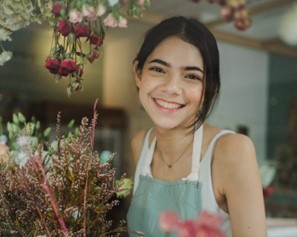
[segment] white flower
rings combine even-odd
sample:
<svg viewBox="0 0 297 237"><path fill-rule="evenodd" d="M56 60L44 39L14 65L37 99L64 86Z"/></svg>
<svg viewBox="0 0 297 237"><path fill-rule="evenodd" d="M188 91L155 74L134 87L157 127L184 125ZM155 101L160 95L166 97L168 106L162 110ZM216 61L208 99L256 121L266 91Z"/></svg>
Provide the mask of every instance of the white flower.
<svg viewBox="0 0 297 237"><path fill-rule="evenodd" d="M8 51L3 51L0 55L0 66L4 65L5 62L9 61L12 57L12 52Z"/></svg>
<svg viewBox="0 0 297 237"><path fill-rule="evenodd" d="M8 41L6 40L11 41L11 36L10 38L11 32L3 28L0 28L0 41Z"/></svg>
<svg viewBox="0 0 297 237"><path fill-rule="evenodd" d="M104 15L106 11L106 7L102 4L101 3L98 7L96 15L99 17L100 17Z"/></svg>
<svg viewBox="0 0 297 237"><path fill-rule="evenodd" d="M29 136L21 136L16 139L16 144L21 147L28 146L31 144L32 140L33 139Z"/></svg>
<svg viewBox="0 0 297 237"><path fill-rule="evenodd" d="M29 156L26 152L20 151L22 152L17 152L16 156L14 156L15 160L16 163L21 167L22 167L26 164L30 157Z"/></svg>
<svg viewBox="0 0 297 237"><path fill-rule="evenodd" d="M284 41L290 45L297 45L297 4L291 8L284 16L281 22L280 28L279 30L280 36Z"/></svg>

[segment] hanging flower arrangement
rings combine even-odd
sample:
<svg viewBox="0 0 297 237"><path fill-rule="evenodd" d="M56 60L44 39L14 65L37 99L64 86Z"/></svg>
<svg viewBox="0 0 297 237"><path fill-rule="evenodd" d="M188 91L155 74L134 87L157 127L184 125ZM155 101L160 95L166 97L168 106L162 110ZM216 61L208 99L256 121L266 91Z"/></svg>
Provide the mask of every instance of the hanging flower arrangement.
<svg viewBox="0 0 297 237"><path fill-rule="evenodd" d="M221 6L222 7L220 12L221 18L225 21L229 22L233 21L235 27L239 30L244 30L248 29L251 25L251 21L246 5L246 0L209 0L207 1L213 4L217 4ZM192 2L198 3L201 0L192 0Z"/></svg>
<svg viewBox="0 0 297 237"><path fill-rule="evenodd" d="M59 80L64 77L69 77L69 83L67 89L67 94L70 95L74 92L83 90L82 79L83 81L84 66L86 62L92 63L101 56L101 47L104 41L105 33L107 27L116 28L114 27L127 28L127 20L121 11L123 7L127 7L127 15L132 16L140 17L142 9L149 8L150 0L116 1L118 0L72 0L70 1L53 1L52 12L54 17L53 26L53 39L50 53L45 62L45 67Z"/></svg>
<svg viewBox="0 0 297 237"><path fill-rule="evenodd" d="M92 63L98 59L102 53L102 48L107 28L125 28L128 26L127 17L141 17L142 11L149 8L151 4L150 0L1 0L0 11L0 49L0 66L12 58L12 52L5 50L2 44L5 41L12 41L11 36L12 32L26 27L35 22L39 23L48 22L52 27L53 31L52 44L44 65L57 80L68 79L67 94L69 95L83 89L83 82L84 70L86 63ZM240 30L244 30L248 28L251 23L246 6L246 0L207 0L211 3L218 4L222 7L221 14L224 21L233 21L236 28ZM190 0L197 3L201 0Z"/></svg>

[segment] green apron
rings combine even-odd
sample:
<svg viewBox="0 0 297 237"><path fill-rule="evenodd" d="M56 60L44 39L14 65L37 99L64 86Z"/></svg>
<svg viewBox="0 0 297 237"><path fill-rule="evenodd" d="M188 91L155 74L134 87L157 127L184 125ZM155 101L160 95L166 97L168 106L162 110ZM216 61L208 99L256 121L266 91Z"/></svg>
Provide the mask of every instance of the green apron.
<svg viewBox="0 0 297 237"><path fill-rule="evenodd" d="M129 236L140 236L134 233L136 232L141 233L146 237L177 237L175 233L165 235L159 228L158 221L159 215L164 211L168 210L177 212L181 219L195 219L202 208L201 195L201 184L198 179L199 175L199 169L201 150L203 128L201 127L195 132L194 139L192 162L192 169L191 173L187 178L173 182L164 181L154 178L150 174L150 167L156 143L156 137L153 141L149 148L145 162L139 176L137 187L133 195L127 217L129 232Z"/></svg>

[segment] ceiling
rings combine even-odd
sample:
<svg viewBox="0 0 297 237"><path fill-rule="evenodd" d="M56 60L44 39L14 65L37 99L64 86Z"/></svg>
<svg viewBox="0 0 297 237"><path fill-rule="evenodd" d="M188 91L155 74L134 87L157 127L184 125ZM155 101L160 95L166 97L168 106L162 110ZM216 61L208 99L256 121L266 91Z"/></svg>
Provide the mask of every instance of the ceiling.
<svg viewBox="0 0 297 237"><path fill-rule="evenodd" d="M250 28L244 31L237 30L233 24L233 22L229 23L223 21L220 16L220 11L221 7L217 4L212 4L207 0L200 0L199 3L194 3L189 0L151 0L151 7L143 13L143 17L136 20L145 24L154 25L162 19L171 16L176 15L193 16L199 19L207 25L212 31L218 40L250 47L269 52L277 53L295 57L297 57L297 47L289 46L280 39L279 34L280 23L283 16L293 5L294 3L297 4L297 0L247 0L247 8L249 12L252 24Z"/></svg>

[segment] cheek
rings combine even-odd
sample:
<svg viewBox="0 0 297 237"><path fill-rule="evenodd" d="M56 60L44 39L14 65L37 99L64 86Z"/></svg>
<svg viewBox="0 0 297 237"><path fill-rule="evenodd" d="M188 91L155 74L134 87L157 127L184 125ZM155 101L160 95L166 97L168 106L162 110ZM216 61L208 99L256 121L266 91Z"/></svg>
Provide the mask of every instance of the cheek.
<svg viewBox="0 0 297 237"><path fill-rule="evenodd" d="M198 107L197 108L197 109L201 107L203 102L203 88L201 87L197 88L193 87L191 88L189 88L189 89L186 96L187 96L188 100L193 104Z"/></svg>

